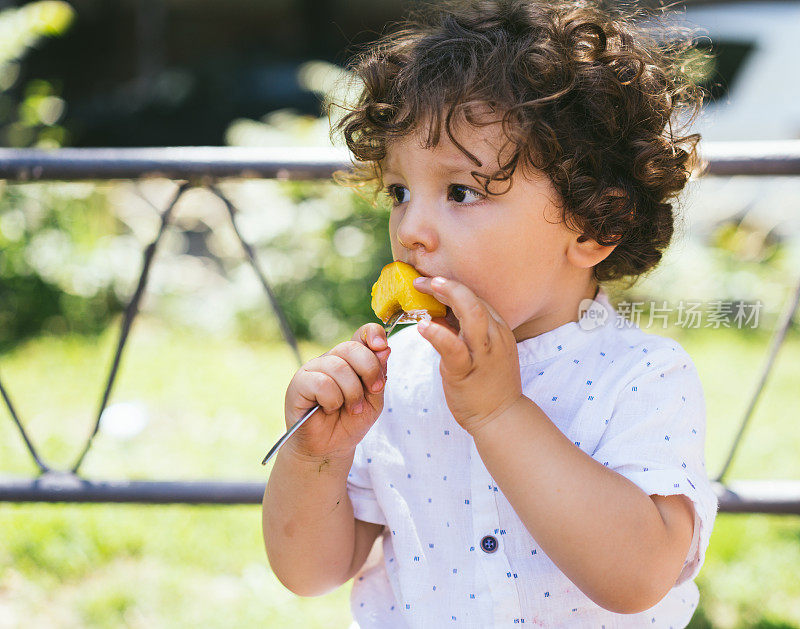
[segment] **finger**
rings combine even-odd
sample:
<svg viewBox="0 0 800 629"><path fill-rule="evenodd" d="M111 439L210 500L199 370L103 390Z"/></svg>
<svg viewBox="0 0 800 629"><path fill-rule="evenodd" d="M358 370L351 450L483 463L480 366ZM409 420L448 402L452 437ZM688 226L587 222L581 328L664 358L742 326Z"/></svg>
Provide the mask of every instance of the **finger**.
<svg viewBox="0 0 800 629"><path fill-rule="evenodd" d="M326 354L309 362L302 368L312 375L302 379L303 386L297 388L306 398L317 400L328 414L341 408L354 415L359 414L365 410L364 405L365 391L361 380L346 360L339 356L331 354ZM322 375L331 380L341 394L336 394L329 382L317 375ZM314 385L321 386L319 390L315 389Z"/></svg>
<svg viewBox="0 0 800 629"><path fill-rule="evenodd" d="M434 321L422 321L416 325L419 332L426 340L428 340L441 357L441 365L446 371L457 374L466 373L472 368L472 356L464 340L448 326Z"/></svg>
<svg viewBox="0 0 800 629"><path fill-rule="evenodd" d="M358 341L347 341L336 346L328 354L338 356L347 362L351 368L361 379L365 392L376 394L382 391L384 383L383 373L385 364L375 353Z"/></svg>
<svg viewBox="0 0 800 629"><path fill-rule="evenodd" d="M374 351L385 350L388 346L388 342L385 330L382 326L376 323L369 323L356 330L352 338L352 340L361 342Z"/></svg>
<svg viewBox="0 0 800 629"><path fill-rule="evenodd" d="M385 329L380 325L376 323L369 323L356 330L352 338L352 340L362 343L374 351L381 363L382 367L382 373L385 381L387 376L388 358L391 350L388 345L388 340Z"/></svg>
<svg viewBox="0 0 800 629"><path fill-rule="evenodd" d="M296 374L290 386L287 390L286 409L287 427L290 427L315 404L319 405L324 414L330 414L341 408L344 403L344 395L337 383L330 375L317 371L306 371L309 365L307 364ZM299 400L294 400L294 405L290 400L290 394L292 390L300 396ZM304 404L300 400L308 402Z"/></svg>
<svg viewBox="0 0 800 629"><path fill-rule="evenodd" d="M489 328L493 317L488 311L486 302L476 296L471 289L458 281L437 276L433 278L415 278L414 283L416 289L433 295L440 301L450 307L460 324L461 333L468 347L472 351L486 352L490 346ZM430 291L424 291L420 289L429 287Z"/></svg>

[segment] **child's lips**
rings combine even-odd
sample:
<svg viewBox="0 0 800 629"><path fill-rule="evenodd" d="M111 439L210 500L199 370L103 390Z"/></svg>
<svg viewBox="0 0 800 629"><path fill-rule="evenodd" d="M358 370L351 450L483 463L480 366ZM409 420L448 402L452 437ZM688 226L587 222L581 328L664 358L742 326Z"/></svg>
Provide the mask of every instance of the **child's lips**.
<svg viewBox="0 0 800 629"><path fill-rule="evenodd" d="M460 332L460 323L450 307L446 306L446 315L442 318L437 317L434 320L445 323L457 333ZM415 266L414 268L424 277L431 278L442 274L433 274L423 271Z"/></svg>

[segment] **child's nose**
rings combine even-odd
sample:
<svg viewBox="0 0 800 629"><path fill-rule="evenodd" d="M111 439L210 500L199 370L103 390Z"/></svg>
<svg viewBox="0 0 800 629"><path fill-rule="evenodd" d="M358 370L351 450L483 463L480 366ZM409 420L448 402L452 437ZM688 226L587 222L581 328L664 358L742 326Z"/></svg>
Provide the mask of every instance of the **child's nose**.
<svg viewBox="0 0 800 629"><path fill-rule="evenodd" d="M428 251L437 247L438 237L436 226L429 205L427 209L421 202L410 201L406 206L397 226L396 238L401 246L410 250L421 247Z"/></svg>

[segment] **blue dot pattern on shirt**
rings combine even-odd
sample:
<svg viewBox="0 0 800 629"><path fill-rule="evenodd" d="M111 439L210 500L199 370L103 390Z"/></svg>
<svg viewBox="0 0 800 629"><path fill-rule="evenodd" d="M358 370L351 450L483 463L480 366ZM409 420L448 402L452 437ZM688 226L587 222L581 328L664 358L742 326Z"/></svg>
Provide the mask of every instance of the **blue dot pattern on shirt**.
<svg viewBox="0 0 800 629"><path fill-rule="evenodd" d="M685 493L693 500L702 524L693 564L685 566L686 579L648 614L615 615L596 606L569 582L544 553L531 546L533 539L517 518L498 485L487 475L477 486L480 460L469 446L469 437L452 419L440 388L430 388L439 372L437 366L413 362L427 350L418 344L413 327L394 335L385 397L389 408L359 445L347 485L357 518L391 524L391 534L383 543L386 565L396 566L380 577L394 583L391 589L381 589L376 573L352 589L354 615L362 627L395 626L383 613L403 614L403 626L418 627L437 620L465 626L544 623L544 627L568 622L577 615L599 628L603 619L618 627L683 626L697 605L691 580L702 561L716 507L703 460L704 415L698 412L702 396L695 371L682 351L676 355L675 342L639 332L606 331L602 347L582 331L562 327L518 345L524 393L536 402L574 445L651 493ZM492 597L501 590L500 578L511 585L518 609L504 608L493 618ZM476 542L493 531L504 540L497 553L476 552ZM490 520L501 525L487 530L477 523ZM401 606L395 607L394 592L402 593ZM477 492L488 492L493 498L487 503ZM470 605L445 605L460 598ZM618 341L628 337L637 341L623 345ZM536 591L536 585L545 583L549 587ZM592 387L591 397L580 387ZM482 581L495 570L494 580ZM564 363L576 373L568 376ZM638 458L646 465L630 465Z"/></svg>

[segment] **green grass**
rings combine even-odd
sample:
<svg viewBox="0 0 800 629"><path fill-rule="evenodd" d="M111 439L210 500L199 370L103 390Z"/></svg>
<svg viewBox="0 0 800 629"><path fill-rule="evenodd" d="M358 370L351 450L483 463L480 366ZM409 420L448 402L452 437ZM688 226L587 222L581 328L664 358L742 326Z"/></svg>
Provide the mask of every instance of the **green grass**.
<svg viewBox="0 0 800 629"><path fill-rule="evenodd" d="M347 585L321 598L302 599L288 592L269 571L261 539L259 506L211 507L114 505L0 504L0 627L234 627L259 626L348 627L350 620ZM283 429L282 411L284 390L296 368L291 351L284 344L211 338L164 329L144 319L135 325L111 402L143 400L150 418L144 431L124 440L101 432L85 462L84 474L92 478L181 479L208 478L266 480L268 470L259 465L264 453ZM719 515L705 565L697 581L701 589L701 606L691 627L800 627L800 520L797 516ZM117 335L113 330L101 338L39 338L1 357L0 375L32 437L52 466L63 468L72 464L91 428ZM712 476L722 463L766 353L768 336L740 331L675 329L659 332L674 335L691 354L704 382L708 412L707 465ZM800 341L795 334L784 345L729 478L800 478L800 432L795 421L800 412ZM36 471L6 411L0 415L0 473L28 477ZM306 360L328 349L306 344L300 348Z"/></svg>

